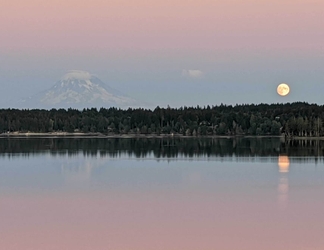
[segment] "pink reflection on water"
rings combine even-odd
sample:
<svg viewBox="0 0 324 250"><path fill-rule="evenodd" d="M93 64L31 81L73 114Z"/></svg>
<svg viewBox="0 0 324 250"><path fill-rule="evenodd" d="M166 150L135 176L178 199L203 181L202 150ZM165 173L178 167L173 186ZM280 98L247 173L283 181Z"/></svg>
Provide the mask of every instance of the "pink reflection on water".
<svg viewBox="0 0 324 250"><path fill-rule="evenodd" d="M280 174L278 186L278 199L279 205L281 209L285 209L287 208L288 198L289 186L288 175L289 171L290 163L289 157L285 155L279 155L278 160L279 172Z"/></svg>
<svg viewBox="0 0 324 250"><path fill-rule="evenodd" d="M293 197L289 208L282 212L276 205L276 194L268 191L259 191L253 194L228 192L222 193L211 193L176 191L167 191L138 192L126 191L110 191L75 193L16 194L0 195L0 232L1 236L0 249L13 250L73 249L84 250L102 249L131 250L167 249L174 250L220 249L225 250L270 250L274 249L281 250L294 249L298 250L317 249L324 244L322 234L324 230L322 213L324 206L323 201L309 198L304 202L298 201L301 197L297 194ZM320 197L320 190L314 191L313 195Z"/></svg>

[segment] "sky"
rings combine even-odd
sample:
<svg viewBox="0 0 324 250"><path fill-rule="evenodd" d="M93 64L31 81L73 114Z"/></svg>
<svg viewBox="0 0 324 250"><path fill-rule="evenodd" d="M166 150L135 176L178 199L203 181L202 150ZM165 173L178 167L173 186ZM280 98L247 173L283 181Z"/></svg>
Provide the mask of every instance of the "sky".
<svg viewBox="0 0 324 250"><path fill-rule="evenodd" d="M300 101L323 104L322 94L324 90L324 40L323 17L324 0L183 0L48 0L0 0L0 103L3 107L17 99L31 96L52 86L69 70L85 70L97 76L108 85L134 98L158 106L185 106L254 103L280 103ZM281 97L276 94L277 85L283 81L290 85L291 93L285 97Z"/></svg>

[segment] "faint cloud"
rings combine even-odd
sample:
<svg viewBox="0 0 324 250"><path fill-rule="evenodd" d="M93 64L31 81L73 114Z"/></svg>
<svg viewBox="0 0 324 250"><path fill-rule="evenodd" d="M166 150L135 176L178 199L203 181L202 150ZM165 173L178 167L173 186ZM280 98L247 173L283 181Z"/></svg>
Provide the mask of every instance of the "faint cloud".
<svg viewBox="0 0 324 250"><path fill-rule="evenodd" d="M89 72L78 70L71 70L63 76L61 80L67 80L73 78L71 79L88 80L91 78L91 74Z"/></svg>
<svg viewBox="0 0 324 250"><path fill-rule="evenodd" d="M183 71L182 69L182 75L183 77L194 78L199 78L203 76L204 74L204 72L200 70L194 69L196 70L188 70L184 69Z"/></svg>

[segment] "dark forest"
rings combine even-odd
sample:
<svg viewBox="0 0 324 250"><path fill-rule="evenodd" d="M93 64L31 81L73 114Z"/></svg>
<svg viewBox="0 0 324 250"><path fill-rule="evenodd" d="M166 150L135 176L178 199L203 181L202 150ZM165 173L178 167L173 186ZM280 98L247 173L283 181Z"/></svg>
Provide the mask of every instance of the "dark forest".
<svg viewBox="0 0 324 250"><path fill-rule="evenodd" d="M153 110L139 108L135 109L102 108L98 109L94 108L80 110L74 109L53 109L49 110L35 109L31 110L25 109L0 109L0 133L6 133L19 132L23 133L30 132L40 133L63 132L101 133L107 135L127 134L160 135L165 135L169 134L191 136L236 135L285 135L289 137L299 136L303 137L324 136L323 122L324 118L324 106L299 102L282 104L268 104L226 105L197 107L163 108L157 107Z"/></svg>

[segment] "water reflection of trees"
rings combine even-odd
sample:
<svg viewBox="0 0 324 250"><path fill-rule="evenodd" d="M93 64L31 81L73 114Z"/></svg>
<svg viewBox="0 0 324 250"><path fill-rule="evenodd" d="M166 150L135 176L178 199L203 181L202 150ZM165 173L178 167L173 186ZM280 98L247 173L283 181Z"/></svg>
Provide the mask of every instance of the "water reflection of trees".
<svg viewBox="0 0 324 250"><path fill-rule="evenodd" d="M124 139L118 138L114 139L94 138L76 138L72 139L56 138L33 138L19 139L9 138L0 140L0 156L30 155L48 153L55 155L73 156L82 153L86 156L95 157L110 157L117 158L123 155L140 158L146 157L165 158L190 157L260 157L271 156L276 157L280 154L284 154L297 159L294 160L307 161L307 157L315 158L321 161L322 156L324 156L324 141L316 140L299 140L283 141L278 138L165 138L161 139L157 138L134 138Z"/></svg>

